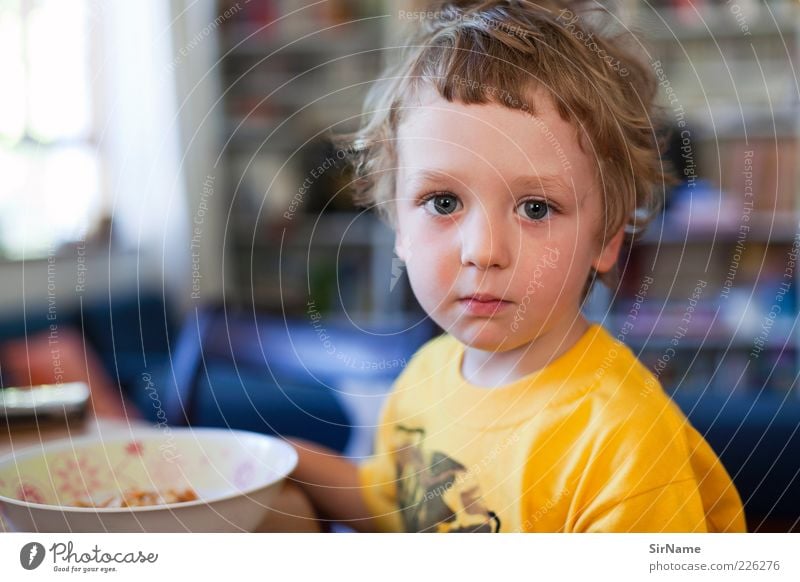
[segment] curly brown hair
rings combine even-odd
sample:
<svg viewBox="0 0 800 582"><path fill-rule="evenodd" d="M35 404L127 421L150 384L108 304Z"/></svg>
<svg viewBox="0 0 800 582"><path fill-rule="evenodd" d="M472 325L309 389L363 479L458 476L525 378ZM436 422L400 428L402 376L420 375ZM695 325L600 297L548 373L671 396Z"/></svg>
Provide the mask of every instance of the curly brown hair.
<svg viewBox="0 0 800 582"><path fill-rule="evenodd" d="M531 97L534 88L544 90L550 96L560 116L574 125L581 148L595 159L597 181L603 195L604 223L597 235L601 245L624 227L629 244L661 209L661 193L671 180L660 155L656 128L660 127L663 110L655 104L657 85L653 70L640 60L632 47L635 38L624 28L612 33L604 13L559 1L486 0L475 2L446 2L430 6L430 10L407 14L420 22L397 62L387 68L386 75L372 86L366 98L361 127L354 133L333 137L338 146L349 152L354 174L354 198L358 205L373 207L391 227L397 226L394 199L397 159L395 139L406 105L423 87L432 87L445 99L470 104L495 103L535 115L536 106ZM584 298L597 278L613 289L620 282L616 267L607 273L591 272L584 290Z"/></svg>

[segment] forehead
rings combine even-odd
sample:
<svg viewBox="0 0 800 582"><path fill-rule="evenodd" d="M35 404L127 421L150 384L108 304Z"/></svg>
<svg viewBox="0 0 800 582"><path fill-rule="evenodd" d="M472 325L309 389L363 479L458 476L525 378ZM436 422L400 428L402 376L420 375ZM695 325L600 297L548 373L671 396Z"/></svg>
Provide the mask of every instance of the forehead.
<svg viewBox="0 0 800 582"><path fill-rule="evenodd" d="M521 180L526 176L543 176L556 177L565 183L584 190L593 184L594 166L592 159L580 146L575 127L560 117L549 98L544 95L537 95L535 116L527 111L512 109L495 103L466 105L457 101L449 102L431 90L420 95L420 99L406 106L397 134L397 147L400 172L407 176L413 174L425 177L434 177L437 172L474 173L501 178L508 181Z"/></svg>

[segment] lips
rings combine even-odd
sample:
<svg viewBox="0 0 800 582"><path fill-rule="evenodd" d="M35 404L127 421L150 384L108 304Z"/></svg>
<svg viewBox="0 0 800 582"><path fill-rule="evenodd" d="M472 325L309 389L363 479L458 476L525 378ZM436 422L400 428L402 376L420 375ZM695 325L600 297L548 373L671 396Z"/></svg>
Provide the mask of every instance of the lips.
<svg viewBox="0 0 800 582"><path fill-rule="evenodd" d="M507 302L501 298L487 294L475 294L461 298L462 301L474 301L483 303L496 302Z"/></svg>
<svg viewBox="0 0 800 582"><path fill-rule="evenodd" d="M491 316L504 309L512 305L512 303L489 294L476 294L459 299L459 302L464 308L467 313L478 316Z"/></svg>

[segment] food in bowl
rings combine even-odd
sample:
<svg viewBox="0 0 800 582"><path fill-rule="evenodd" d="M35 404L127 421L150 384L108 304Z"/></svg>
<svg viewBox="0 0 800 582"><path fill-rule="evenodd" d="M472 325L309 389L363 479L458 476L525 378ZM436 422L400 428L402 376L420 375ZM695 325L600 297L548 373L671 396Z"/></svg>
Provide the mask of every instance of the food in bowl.
<svg viewBox="0 0 800 582"><path fill-rule="evenodd" d="M197 500L198 496L192 489L187 488L180 491L170 489L164 492L152 491L146 491L135 489L119 494L114 494L107 496L102 496L103 500L98 502L92 500L82 499L75 500L72 505L79 507L139 507L179 503L183 503Z"/></svg>
<svg viewBox="0 0 800 582"><path fill-rule="evenodd" d="M96 435L45 443L0 458L0 509L7 525L14 531L61 532L195 532L254 531L267 515L270 503L297 462L297 454L293 447L281 439L251 432L204 428L171 428L167 430L147 428L127 430L113 435ZM192 491L198 499L187 501L164 499L164 503L123 507L99 506L109 495L135 491L155 493ZM94 503L91 507L76 506L77 499Z"/></svg>

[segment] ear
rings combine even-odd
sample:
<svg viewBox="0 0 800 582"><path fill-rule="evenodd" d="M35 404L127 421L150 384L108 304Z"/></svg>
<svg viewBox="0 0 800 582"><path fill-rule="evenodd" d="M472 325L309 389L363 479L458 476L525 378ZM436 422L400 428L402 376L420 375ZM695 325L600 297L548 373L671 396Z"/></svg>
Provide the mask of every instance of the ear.
<svg viewBox="0 0 800 582"><path fill-rule="evenodd" d="M612 269L615 263L617 262L625 234L624 227L623 227L608 240L603 248L595 259L593 260L592 265L598 273L604 273Z"/></svg>

